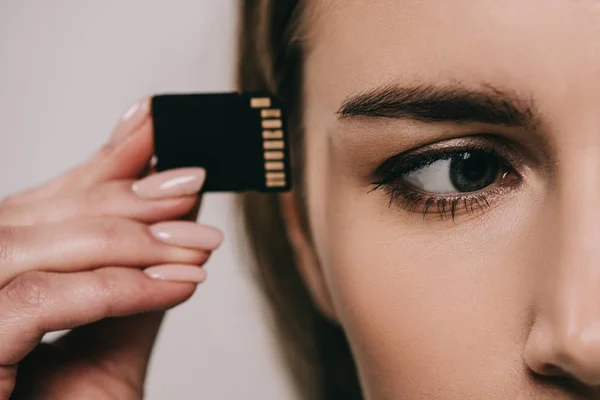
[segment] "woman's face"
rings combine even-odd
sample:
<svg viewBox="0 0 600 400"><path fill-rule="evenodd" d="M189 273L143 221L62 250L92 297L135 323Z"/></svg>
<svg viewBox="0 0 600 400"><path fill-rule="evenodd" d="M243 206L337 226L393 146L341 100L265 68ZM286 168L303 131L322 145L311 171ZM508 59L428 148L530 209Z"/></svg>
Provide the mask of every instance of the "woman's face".
<svg viewBox="0 0 600 400"><path fill-rule="evenodd" d="M307 200L316 253L337 321L344 327L356 359L365 393L369 399L600 399L600 2L589 0L403 0L332 0L315 2L307 21L309 28L304 83L306 146Z"/></svg>

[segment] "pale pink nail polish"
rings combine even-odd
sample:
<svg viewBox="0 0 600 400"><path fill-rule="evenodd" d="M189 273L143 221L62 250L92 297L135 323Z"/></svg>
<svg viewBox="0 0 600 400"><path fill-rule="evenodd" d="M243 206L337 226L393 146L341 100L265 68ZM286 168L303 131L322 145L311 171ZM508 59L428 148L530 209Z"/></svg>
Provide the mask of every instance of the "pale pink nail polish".
<svg viewBox="0 0 600 400"><path fill-rule="evenodd" d="M165 264L161 265L155 266L144 269L144 273L150 277L150 278L162 280L183 282L200 283L204 281L206 277L206 272L203 268L196 266L181 264Z"/></svg>
<svg viewBox="0 0 600 400"><path fill-rule="evenodd" d="M185 221L169 221L155 224L150 227L151 233L158 239L166 243L177 246L193 248L211 251L216 249L221 243L222 239L222 233L217 229L193 222Z"/></svg>
<svg viewBox="0 0 600 400"><path fill-rule="evenodd" d="M171 170L152 175L134 183L131 189L139 196L146 199L156 199L197 194L201 189L205 179L205 170L201 168L182 168Z"/></svg>
<svg viewBox="0 0 600 400"><path fill-rule="evenodd" d="M125 113L115 128L109 140L109 145L116 146L122 142L125 138L129 136L133 131L145 118L149 117L150 103L150 98L145 98L134 105Z"/></svg>

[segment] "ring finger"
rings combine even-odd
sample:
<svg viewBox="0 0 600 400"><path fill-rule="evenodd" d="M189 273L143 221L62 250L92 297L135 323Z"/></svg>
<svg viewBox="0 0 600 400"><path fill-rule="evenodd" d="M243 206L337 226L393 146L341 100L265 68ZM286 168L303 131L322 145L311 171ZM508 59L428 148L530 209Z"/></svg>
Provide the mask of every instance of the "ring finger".
<svg viewBox="0 0 600 400"><path fill-rule="evenodd" d="M126 219L112 218L82 220L74 220L31 227L0 227L0 288L13 278L28 271L46 271L69 272L88 270L108 265L142 267L160 264L177 263L196 265L204 264L212 251L220 245L222 234L216 229L190 222L180 221L164 222L150 226Z"/></svg>

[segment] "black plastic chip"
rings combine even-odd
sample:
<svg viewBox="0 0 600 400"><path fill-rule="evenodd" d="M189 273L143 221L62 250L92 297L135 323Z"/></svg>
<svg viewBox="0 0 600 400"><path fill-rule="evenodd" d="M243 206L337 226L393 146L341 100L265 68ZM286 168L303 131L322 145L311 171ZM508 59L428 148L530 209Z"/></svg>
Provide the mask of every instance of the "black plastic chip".
<svg viewBox="0 0 600 400"><path fill-rule="evenodd" d="M216 93L214 94L177 94L157 95L152 98L151 110L154 127L154 141L156 161L156 169L160 171L183 167L204 167L207 172L207 178L202 191L237 192L252 190L268 192L278 192L290 190L292 185L289 146L285 123L285 116L281 101L270 95L262 93Z"/></svg>

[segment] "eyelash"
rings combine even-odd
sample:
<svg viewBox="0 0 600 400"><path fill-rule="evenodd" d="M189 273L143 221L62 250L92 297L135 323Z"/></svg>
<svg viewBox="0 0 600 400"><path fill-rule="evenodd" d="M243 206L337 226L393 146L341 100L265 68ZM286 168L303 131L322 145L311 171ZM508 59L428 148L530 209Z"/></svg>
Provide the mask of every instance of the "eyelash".
<svg viewBox="0 0 600 400"><path fill-rule="evenodd" d="M389 197L389 206L396 202L400 208L413 212L417 206L422 205L421 213L424 219L431 212L437 212L441 219L447 218L449 213L453 221L458 210L472 213L479 210L483 213L485 208L490 208L490 202L497 197L515 188L520 182L521 178L517 172L511 157L504 157L498 153L506 153L506 149L501 151L496 142L492 140L491 145L467 144L439 149L427 150L399 154L385 161L377 170L378 179L370 184L374 186L369 192L384 190ZM450 159L465 153L476 151L484 152L497 158L503 169L502 181L499 185L487 187L478 192L465 193L464 195L441 195L422 192L401 181L402 178L410 173L426 167L439 160ZM511 186L504 181L510 172L515 174L517 182Z"/></svg>

